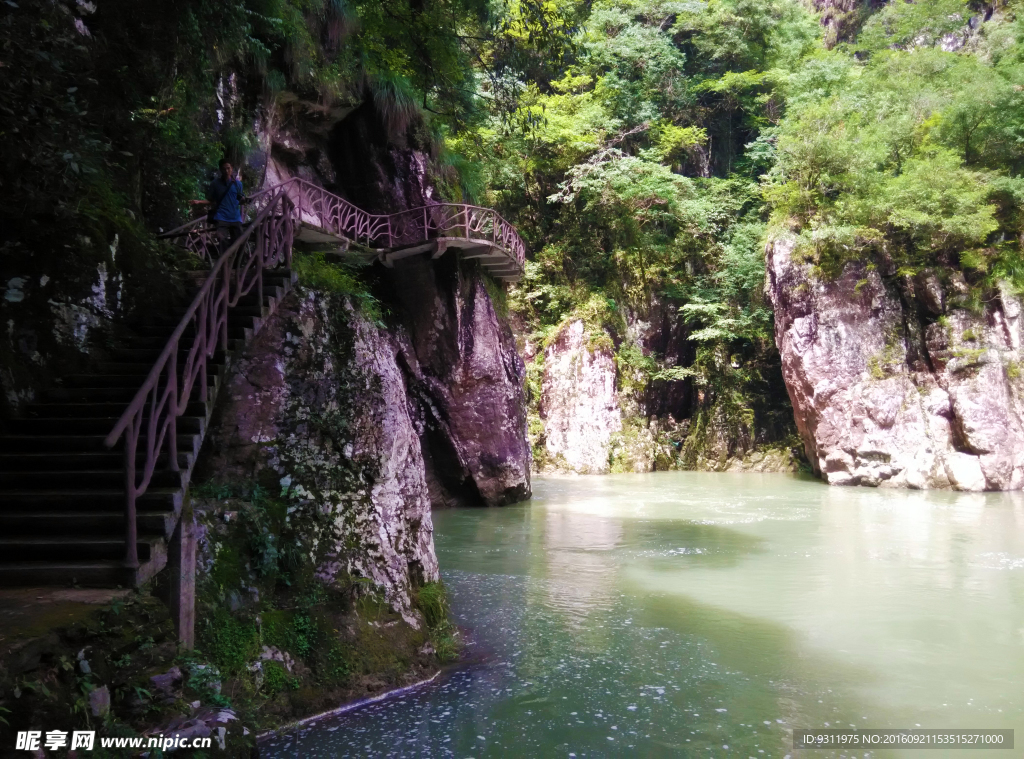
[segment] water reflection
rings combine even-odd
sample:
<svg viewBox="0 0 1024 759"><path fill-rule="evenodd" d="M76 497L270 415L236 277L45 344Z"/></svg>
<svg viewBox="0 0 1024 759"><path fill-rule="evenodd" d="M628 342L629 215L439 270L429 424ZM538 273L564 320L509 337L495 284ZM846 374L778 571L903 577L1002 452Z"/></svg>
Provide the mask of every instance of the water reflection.
<svg viewBox="0 0 1024 759"><path fill-rule="evenodd" d="M566 616L566 620L581 624L596 611L610 609L616 596L618 564L607 552L618 547L622 541L623 529L621 521L583 513L572 513L550 510L545 514L542 537L544 572L548 582L544 583L541 605Z"/></svg>
<svg viewBox="0 0 1024 759"><path fill-rule="evenodd" d="M456 673L439 684L276 740L266 746L268 756L784 756L793 726L938 727L1012 727L1024 734L1024 500L1019 495L934 493L834 488L782 475L668 473L652 475L540 479L533 503L501 509L441 512L434 515L439 560L458 615L488 662Z"/></svg>

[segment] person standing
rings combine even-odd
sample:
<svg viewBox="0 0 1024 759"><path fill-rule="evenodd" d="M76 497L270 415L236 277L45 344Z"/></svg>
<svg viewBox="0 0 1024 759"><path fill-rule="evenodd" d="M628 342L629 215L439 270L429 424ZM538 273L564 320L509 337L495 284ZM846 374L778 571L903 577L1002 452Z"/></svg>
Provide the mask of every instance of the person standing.
<svg viewBox="0 0 1024 759"><path fill-rule="evenodd" d="M208 219L215 228L219 240L221 253L240 237L242 230L241 204L246 202L240 178L235 175L234 167L227 158L222 158L218 165L220 174L208 185L206 201L199 201L209 208Z"/></svg>

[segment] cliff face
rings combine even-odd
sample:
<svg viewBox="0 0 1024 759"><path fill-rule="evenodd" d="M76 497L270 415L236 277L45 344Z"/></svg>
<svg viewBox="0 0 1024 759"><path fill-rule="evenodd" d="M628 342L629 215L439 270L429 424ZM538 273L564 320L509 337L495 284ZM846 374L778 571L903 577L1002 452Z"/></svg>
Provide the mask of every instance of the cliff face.
<svg viewBox="0 0 1024 759"><path fill-rule="evenodd" d="M523 390L524 368L509 327L497 314L477 265L460 261L452 251L436 261L425 258L398 262L389 276L405 327L399 340L400 359L417 412L432 500L437 505L501 505L530 498L530 454L526 439L525 400Z"/></svg>
<svg viewBox="0 0 1024 759"><path fill-rule="evenodd" d="M288 501L289 520L307 545L315 547L318 579L330 585L342 576L368 578L411 621L410 588L438 578L423 457L398 359L397 340L363 317L343 297L305 291L288 299L240 360L221 398L216 420L203 451L210 458L203 464L219 477L271 482Z"/></svg>
<svg viewBox="0 0 1024 759"><path fill-rule="evenodd" d="M377 266L369 277L375 280L374 293L397 323L393 334L415 424L420 440L431 503L436 506L469 505L501 505L530 498L530 451L527 443L523 364L507 321L497 313L485 276L476 263L461 260L454 249L433 260L430 253L397 261L391 269ZM369 211L388 213L435 202L439 194L432 182L428 146L420 144L414 129L397 132L368 102L351 112L269 115L261 131L264 184L274 184L296 175L322 185Z"/></svg>
<svg viewBox="0 0 1024 759"><path fill-rule="evenodd" d="M622 416L616 384L617 379L615 362L611 349L606 345L591 346L583 321L575 321L567 325L545 350L543 379L539 413L544 425L546 451L556 462L573 471L584 474L606 474L610 468L609 456L613 434L622 430Z"/></svg>
<svg viewBox="0 0 1024 759"><path fill-rule="evenodd" d="M933 272L923 272L913 278L850 262L836 280L820 281L811 276L810 265L794 261L792 240L776 239L767 246L768 291L775 310L776 340L782 356L784 376L809 461L829 483L968 490L1019 489L1024 481L1024 433L1022 397L1020 301L1003 287L976 312L954 305L968 293L962 275L953 271L945 286Z"/></svg>
<svg viewBox="0 0 1024 759"><path fill-rule="evenodd" d="M789 443L792 432L789 409L779 382L773 382L779 371L777 364L746 372L745 386L698 386L691 377L658 378L658 367L693 367L697 350L675 304L654 302L645 314L627 313L618 336L602 328L589 327L582 319L568 321L541 349L524 340L531 366L535 417L529 428L537 470L594 474L682 469L713 471L794 471L798 465ZM723 355L716 357L718 375L727 379L739 358Z"/></svg>

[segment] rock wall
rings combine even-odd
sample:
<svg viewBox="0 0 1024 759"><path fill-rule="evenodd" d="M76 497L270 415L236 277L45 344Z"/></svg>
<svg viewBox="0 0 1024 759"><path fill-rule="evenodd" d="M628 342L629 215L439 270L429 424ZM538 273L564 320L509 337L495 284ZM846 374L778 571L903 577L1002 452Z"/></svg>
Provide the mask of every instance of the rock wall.
<svg viewBox="0 0 1024 759"><path fill-rule="evenodd" d="M613 435L623 428L616 383L616 366L611 348L603 343L591 346L583 321L569 322L545 350L543 382L539 413L544 425L546 453L557 463L580 474L601 474L610 471L609 454Z"/></svg>
<svg viewBox="0 0 1024 759"><path fill-rule="evenodd" d="M309 534L303 544L316 545L317 576L328 585L344 575L369 579L412 622L409 588L438 579L424 461L399 359L398 340L360 315L346 299L301 289L289 297L239 361L219 401L216 419L204 446L205 468L217 477L273 482L289 502L289 520Z"/></svg>
<svg viewBox="0 0 1024 759"><path fill-rule="evenodd" d="M1024 432L1022 398L1020 300L1002 287L973 312L965 307L968 289L962 274L950 271L945 285L934 272L922 272L913 278L860 263L848 263L839 277L829 281L812 277L809 264L794 260L794 240L781 237L768 243L768 292L775 310L776 340L782 356L784 377L809 462L831 484L970 490L1019 489L1024 481Z"/></svg>
<svg viewBox="0 0 1024 759"><path fill-rule="evenodd" d="M800 457L792 448L793 427L782 381L772 382L779 372L778 364L765 367L763 356L753 356L758 371L747 369L743 386L697 387L692 379L655 379L657 367L692 366L697 352L676 305L654 302L644 314L626 313L618 335L606 328L589 326L582 320L569 321L541 348L526 340L534 399L530 435L537 470L586 474L645 472L681 469L709 471L797 471ZM727 376L732 359L722 351L717 372Z"/></svg>
<svg viewBox="0 0 1024 759"><path fill-rule="evenodd" d="M461 260L454 249L434 260L429 253L400 260L390 270L376 264L365 278L374 282L374 293L402 328L393 333L422 450L431 503L436 506L471 505L501 505L530 498L530 451L526 439L526 417L523 384L525 370L506 319L497 313L485 276L476 263ZM414 123L400 131L380 117L370 100L351 112L313 115L301 108L286 119L283 114L269 114L261 128L261 152L267 186L297 175L347 197L365 210L388 213L437 201L438 192L433 185L429 149Z"/></svg>
<svg viewBox="0 0 1024 759"><path fill-rule="evenodd" d="M397 262L389 274L396 311L400 311L404 327L399 340L400 359L417 411L433 504L437 505L501 505L530 498L530 453L526 438L526 417L523 384L525 370L509 326L497 313L477 264L461 261L453 250L437 260L422 256Z"/></svg>

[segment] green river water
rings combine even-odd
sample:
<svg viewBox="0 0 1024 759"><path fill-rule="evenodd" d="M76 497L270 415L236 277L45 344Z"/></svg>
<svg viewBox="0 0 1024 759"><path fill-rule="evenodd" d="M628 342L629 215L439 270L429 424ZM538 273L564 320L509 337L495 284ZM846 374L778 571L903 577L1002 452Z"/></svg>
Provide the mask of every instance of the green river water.
<svg viewBox="0 0 1024 759"><path fill-rule="evenodd" d="M306 726L263 744L264 756L559 756L563 757L650 756L824 757L841 752L792 751L793 727L934 728L1015 728L1018 748L1024 744L1024 498L1018 494L961 494L832 487L789 475L660 473L582 478L536 478L532 502L504 508L434 512L436 550L458 622L470 637L469 651L478 663L457 669L423 688ZM842 752L850 756L938 756L930 750ZM1019 755L1017 751L951 751L951 757Z"/></svg>

